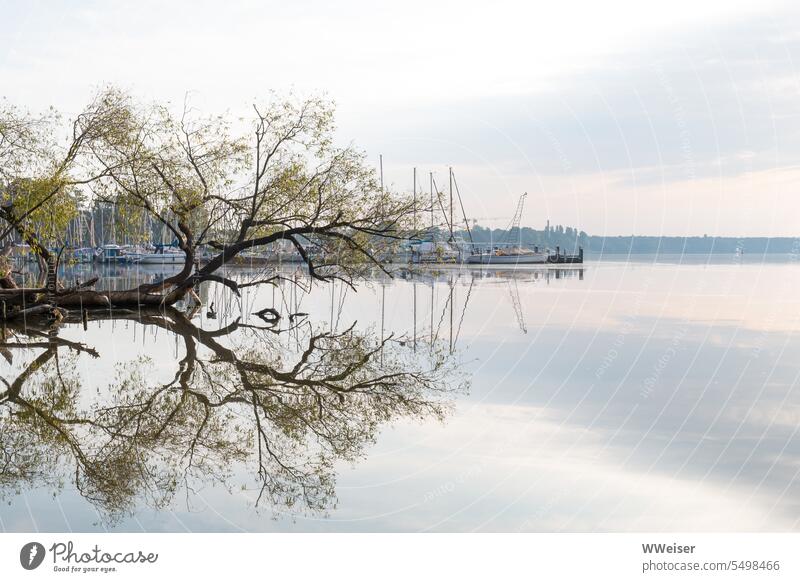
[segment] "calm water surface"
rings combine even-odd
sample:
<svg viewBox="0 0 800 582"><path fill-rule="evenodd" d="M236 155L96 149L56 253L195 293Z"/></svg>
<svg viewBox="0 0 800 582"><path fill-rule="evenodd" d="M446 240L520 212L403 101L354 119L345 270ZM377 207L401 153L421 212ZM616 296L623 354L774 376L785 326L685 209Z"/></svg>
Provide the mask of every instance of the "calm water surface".
<svg viewBox="0 0 800 582"><path fill-rule="evenodd" d="M110 446L90 443L93 425L70 426L68 436L58 436L15 404L3 402L0 527L5 531L559 531L696 530L719 531L797 530L800 524L800 394L796 390L800 344L798 335L800 266L789 258L709 259L705 256L591 260L581 269L521 269L513 271L450 268L376 279L354 291L340 284L293 292L290 285L246 291L240 301L216 287L203 288L204 305L180 331L129 311L59 330L58 338L93 348L96 354L58 347L58 356L23 380L20 394L64 416L98 419L98 410L135 405L144 425L165 411L141 409L143 396L179 380L192 345L198 349L195 379L207 374L210 390L225 391L237 378L218 370L220 355L207 347L219 345L245 358L252 350L267 352L286 369L302 354L310 333L353 328L376 337L393 337L394 362L431 357L431 346L457 365L458 382L444 383L430 394L417 394L419 408L367 410L342 407L334 413L353 416L336 429L323 422L303 428L355 444L345 456L328 455L328 465L315 464L318 439L297 437L287 420L273 418L282 448L277 454L294 473L279 472L274 496L261 497L254 442L249 456L207 443L198 473L161 473L162 467L185 464L189 451L176 443L196 418L169 417L171 441L160 443L150 459L128 457ZM283 314L303 312L310 325L267 337L246 326L262 323L251 313L273 304ZM10 386L46 349L35 347L3 353L0 375ZM157 276L158 272L115 269L103 271L107 285L125 286ZM106 475L75 478L76 454L99 464L107 454L113 469ZM240 427L242 448L247 449L247 413L232 408L225 427ZM152 480L126 474L128 464L149 468ZM297 496L294 479L311 488L312 502ZM137 402L114 400L121 390L138 390ZM73 391L52 387L59 374ZM320 482L330 478L331 495L322 495ZM237 322L232 333L205 336ZM67 277L86 278L80 269Z"/></svg>

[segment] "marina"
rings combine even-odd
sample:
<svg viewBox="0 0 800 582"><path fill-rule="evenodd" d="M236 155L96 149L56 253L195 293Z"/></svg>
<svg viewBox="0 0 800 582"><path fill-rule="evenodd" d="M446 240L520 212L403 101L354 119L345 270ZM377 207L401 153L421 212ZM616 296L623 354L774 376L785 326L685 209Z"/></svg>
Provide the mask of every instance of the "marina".
<svg viewBox="0 0 800 582"><path fill-rule="evenodd" d="M514 214L506 228L499 233L498 239L485 242L475 241L453 170L449 168L449 202L446 208L432 172L430 176L430 226L421 229L415 213L414 229L407 234L409 241L380 251L381 260L389 264L444 265L448 264L499 265L582 264L585 250L576 241L573 252L567 252L557 244L552 248L523 244L521 224L527 192L520 196ZM130 224L120 236L126 240L117 245L117 231L122 220L114 207L106 208L102 205L91 210L82 210L70 221L64 247L50 249L66 263L183 265L187 256L178 246L178 241L151 243L155 237L163 241L168 238L164 225L155 225L150 220L138 225L139 239ZM307 262L290 243L284 240L258 251L250 250L238 254L229 261L231 266L247 267L270 266ZM17 262L35 261L35 256L24 242L12 238L10 257ZM201 245L193 258L195 265L203 265L214 255L213 250ZM335 262L339 258L318 252L311 252L307 255L315 262ZM455 203L462 211L463 230L457 230L454 223ZM110 232L111 241L94 247L86 245L102 239ZM413 177L414 200L417 201L417 173L415 167Z"/></svg>

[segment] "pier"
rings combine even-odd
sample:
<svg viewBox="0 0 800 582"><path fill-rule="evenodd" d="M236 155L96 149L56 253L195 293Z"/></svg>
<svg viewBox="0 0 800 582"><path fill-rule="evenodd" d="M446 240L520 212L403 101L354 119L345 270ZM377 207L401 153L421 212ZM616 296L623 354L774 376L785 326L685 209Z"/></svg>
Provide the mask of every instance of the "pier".
<svg viewBox="0 0 800 582"><path fill-rule="evenodd" d="M583 260L584 252L582 247L579 247L577 254L562 254L560 247L557 246L555 254L548 256L547 263L556 264L582 264Z"/></svg>

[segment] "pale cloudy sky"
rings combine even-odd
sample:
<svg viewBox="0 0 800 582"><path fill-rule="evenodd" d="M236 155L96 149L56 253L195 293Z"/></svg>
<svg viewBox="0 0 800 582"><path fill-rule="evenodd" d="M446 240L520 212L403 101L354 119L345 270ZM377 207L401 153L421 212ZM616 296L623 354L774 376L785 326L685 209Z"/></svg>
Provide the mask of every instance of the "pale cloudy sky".
<svg viewBox="0 0 800 582"><path fill-rule="evenodd" d="M0 95L35 110L52 104L66 113L78 111L96 86L112 81L143 97L181 102L188 90L198 108L237 111L270 91L325 92L337 102L340 140L362 146L375 161L383 153L387 180L397 188L411 189L412 167L416 166L426 189L428 171L446 183L448 165L453 165L469 216L486 225L505 226L522 191L529 193L523 222L540 227L545 220L577 226L593 234L653 234L800 235L800 13L787 4L764 2L535 2L343 1L249 2L237 0L153 2L0 0Z"/></svg>

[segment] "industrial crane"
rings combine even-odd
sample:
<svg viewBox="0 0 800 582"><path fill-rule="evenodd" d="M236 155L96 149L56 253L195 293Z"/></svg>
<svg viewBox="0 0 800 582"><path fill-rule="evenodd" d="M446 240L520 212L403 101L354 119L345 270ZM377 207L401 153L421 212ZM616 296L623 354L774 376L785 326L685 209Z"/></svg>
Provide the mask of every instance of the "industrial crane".
<svg viewBox="0 0 800 582"><path fill-rule="evenodd" d="M516 228L518 232L518 238L521 238L521 232L520 228L522 213L527 192L526 192L521 195L512 219L500 243L506 245L511 245L511 238L513 229Z"/></svg>

